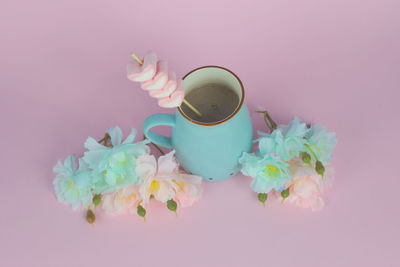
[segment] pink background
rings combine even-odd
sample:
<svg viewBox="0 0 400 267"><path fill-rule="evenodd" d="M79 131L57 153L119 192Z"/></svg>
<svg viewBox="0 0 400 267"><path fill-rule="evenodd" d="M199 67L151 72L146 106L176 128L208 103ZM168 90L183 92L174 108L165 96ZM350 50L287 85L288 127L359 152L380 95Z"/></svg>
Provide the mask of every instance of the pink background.
<svg viewBox="0 0 400 267"><path fill-rule="evenodd" d="M0 10L0 72L1 164L0 197L1 205L0 230L0 266L273 266L400 266L399 174L394 171L399 164L398 157L399 148L400 21L398 0L340 0L192 1L40 0L34 1L2 0ZM227 181L205 185L204 198L192 208L181 210L178 218L157 203L151 206L146 224L135 216L110 217L99 213L97 227L87 225L81 211L73 212L70 207L56 202L52 186L52 168L57 160L75 152L79 155L83 152L83 143L88 135L100 138L108 126L120 125L126 132L131 126L140 129L143 119L156 112L174 112L160 108L138 86L126 79L125 66L132 50L141 55L149 49L155 49L181 76L199 66L213 64L229 68L240 76L247 90L247 103L252 111L259 105L268 109L278 123L287 123L295 114L310 122L318 122L337 133L339 141L333 162L336 172L335 186L326 194L326 209L316 213L270 201L264 210L249 188L250 179L239 175ZM265 128L259 115L253 115L256 131Z"/></svg>

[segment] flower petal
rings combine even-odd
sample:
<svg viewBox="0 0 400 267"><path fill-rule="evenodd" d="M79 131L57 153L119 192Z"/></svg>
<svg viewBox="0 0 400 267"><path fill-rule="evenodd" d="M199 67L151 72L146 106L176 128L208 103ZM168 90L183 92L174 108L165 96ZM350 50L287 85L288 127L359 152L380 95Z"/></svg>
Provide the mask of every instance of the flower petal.
<svg viewBox="0 0 400 267"><path fill-rule="evenodd" d="M83 157L82 159L90 168L95 169L99 169L101 163L104 157L107 153L107 149L103 149L105 150L90 150L85 152Z"/></svg>
<svg viewBox="0 0 400 267"><path fill-rule="evenodd" d="M65 175L66 175L66 169L63 164L61 160L58 160L56 165L53 168L53 172L60 175L60 174Z"/></svg>
<svg viewBox="0 0 400 267"><path fill-rule="evenodd" d="M106 148L106 147L98 143L94 138L90 137L88 137L84 144L84 147L89 150L101 150Z"/></svg>
<svg viewBox="0 0 400 267"><path fill-rule="evenodd" d="M168 174L172 173L176 171L178 167L178 164L174 156L175 151L173 150L167 154L159 157L158 160L158 169L157 173L160 174Z"/></svg>
<svg viewBox="0 0 400 267"><path fill-rule="evenodd" d="M249 176L255 177L260 172L259 168L259 164L260 158L255 155L252 153L250 153L244 152L240 158L239 159L239 163L242 164L242 168L241 171L244 175Z"/></svg>
<svg viewBox="0 0 400 267"><path fill-rule="evenodd" d="M269 193L273 188L272 184L267 181L263 176L256 176L253 180L251 184L251 187L254 192L259 193Z"/></svg>
<svg viewBox="0 0 400 267"><path fill-rule="evenodd" d="M137 132L137 130L133 128L132 127L131 132L127 137L123 143L124 144L133 143L134 140L136 136Z"/></svg>
<svg viewBox="0 0 400 267"><path fill-rule="evenodd" d="M167 180L158 181L160 182L160 187L158 191L154 194L155 198L161 202L165 203L166 202L169 200L174 198L176 194L177 188L178 190L178 185L177 185L171 181Z"/></svg>
<svg viewBox="0 0 400 267"><path fill-rule="evenodd" d="M122 141L122 131L120 127L116 126L117 127L113 127L109 129L108 130L108 134L109 134L111 138L111 142L114 147L120 145Z"/></svg>
<svg viewBox="0 0 400 267"><path fill-rule="evenodd" d="M76 157L74 154L69 156L65 159L64 164L64 165L66 169L70 169L72 171L76 171L77 169L76 161Z"/></svg>
<svg viewBox="0 0 400 267"><path fill-rule="evenodd" d="M157 163L155 157L152 155L142 155L137 158L136 163L136 172L138 176L142 179L147 179L155 175L157 170Z"/></svg>
<svg viewBox="0 0 400 267"><path fill-rule="evenodd" d="M306 123L302 122L298 117L294 117L289 126L286 133L285 132L285 136L292 137L292 136L299 137L303 137L310 131L307 127Z"/></svg>

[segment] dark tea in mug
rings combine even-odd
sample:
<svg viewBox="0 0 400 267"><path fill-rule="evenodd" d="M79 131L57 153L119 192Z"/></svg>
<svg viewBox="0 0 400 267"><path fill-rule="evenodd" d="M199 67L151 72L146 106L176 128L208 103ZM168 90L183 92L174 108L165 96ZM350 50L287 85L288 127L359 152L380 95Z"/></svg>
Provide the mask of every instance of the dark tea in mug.
<svg viewBox="0 0 400 267"><path fill-rule="evenodd" d="M186 100L199 110L202 115L201 118L197 115L189 108L184 104L182 104L181 109L187 116L196 121L204 123L212 123L224 120L232 114L239 105L239 96L230 88L225 85L214 83L209 83L193 89L188 92L185 97Z"/></svg>

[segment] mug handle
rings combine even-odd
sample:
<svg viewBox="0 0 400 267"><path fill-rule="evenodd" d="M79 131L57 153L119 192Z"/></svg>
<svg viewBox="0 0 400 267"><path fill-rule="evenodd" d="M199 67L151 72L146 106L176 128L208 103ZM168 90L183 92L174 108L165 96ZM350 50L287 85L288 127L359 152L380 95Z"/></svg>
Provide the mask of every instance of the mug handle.
<svg viewBox="0 0 400 267"><path fill-rule="evenodd" d="M157 145L159 145L169 149L172 149L172 144L171 137L169 137L163 136L153 132L154 131L150 131L151 128L158 126L167 126L174 127L175 125L175 115L171 114L166 114L158 113L160 114L155 114L148 117L144 120L143 127L144 135L153 143Z"/></svg>

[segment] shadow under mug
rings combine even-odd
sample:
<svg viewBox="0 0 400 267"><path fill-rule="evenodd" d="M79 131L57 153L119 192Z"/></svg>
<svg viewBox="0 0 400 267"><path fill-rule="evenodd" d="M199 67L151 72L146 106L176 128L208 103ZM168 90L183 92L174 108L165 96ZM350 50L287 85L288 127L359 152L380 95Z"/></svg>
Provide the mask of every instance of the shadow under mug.
<svg viewBox="0 0 400 267"><path fill-rule="evenodd" d="M190 173L201 176L207 181L221 181L236 174L240 170L238 160L243 152L249 152L252 147L252 140L253 132L252 125L248 110L244 102L244 98L245 94L243 85L239 78L231 71L225 68L217 66L206 66L195 69L183 77L183 86L186 94L192 90L211 83L225 86L233 90L239 96L239 102L236 108L229 116L222 120L210 123L205 123L197 121L185 114L181 107L178 108L175 114L154 114L145 119L143 127L145 136L152 142L156 144L176 151L176 156L182 167ZM171 137L162 136L150 130L157 126L168 126L172 127Z"/></svg>

